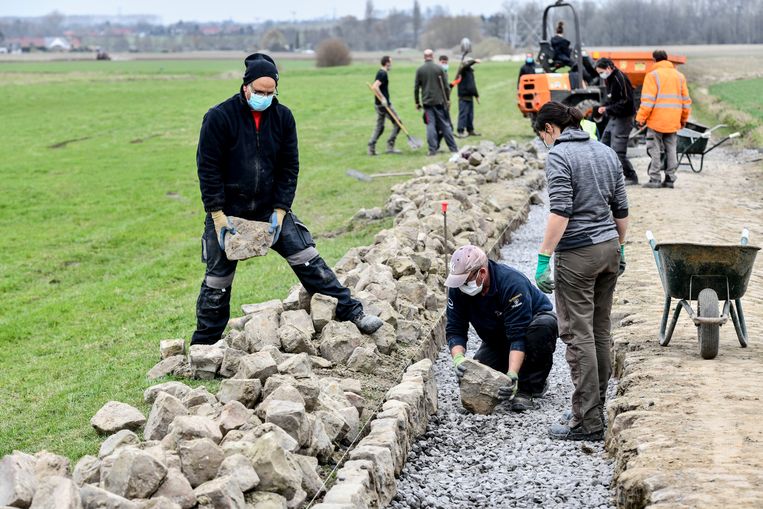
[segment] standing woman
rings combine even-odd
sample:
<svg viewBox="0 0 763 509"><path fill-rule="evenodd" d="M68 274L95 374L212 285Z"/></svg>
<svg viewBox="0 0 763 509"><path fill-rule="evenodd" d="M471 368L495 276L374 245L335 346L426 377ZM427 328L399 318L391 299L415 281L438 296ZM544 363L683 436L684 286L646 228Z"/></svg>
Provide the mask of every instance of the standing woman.
<svg viewBox="0 0 763 509"><path fill-rule="evenodd" d="M610 315L617 277L625 271L624 244L628 220L628 206L621 164L615 152L603 144L593 140L580 127L582 115L577 109L557 102L549 102L541 108L534 123L534 130L550 151L546 160L550 213L538 259L536 283L544 293L551 293L554 289L560 336L567 346L566 355L574 386L571 415L567 413L560 423L551 426L549 433L552 438L568 440L602 440L604 432L603 412L607 386L611 373L610 350L612 341ZM552 281L549 260L554 253L555 276Z"/></svg>

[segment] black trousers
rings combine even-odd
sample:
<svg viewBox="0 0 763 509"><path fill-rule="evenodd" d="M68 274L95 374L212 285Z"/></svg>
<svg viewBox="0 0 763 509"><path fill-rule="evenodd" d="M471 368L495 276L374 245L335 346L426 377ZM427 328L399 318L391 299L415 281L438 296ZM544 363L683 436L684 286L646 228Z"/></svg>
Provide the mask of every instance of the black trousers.
<svg viewBox="0 0 763 509"><path fill-rule="evenodd" d="M456 152L458 149L453 135L451 123L448 110L442 105L424 106L424 110L427 122L426 129L428 146L430 153L436 152L439 146L438 137L438 133L441 133L443 139L451 152Z"/></svg>
<svg viewBox="0 0 763 509"><path fill-rule="evenodd" d="M624 177L625 179L634 180L638 180L637 174L627 156L627 150L630 133L632 129L633 120L633 116L627 117L616 117L610 118L604 131L601 138L602 143L612 148L616 153L621 163Z"/></svg>
<svg viewBox="0 0 763 509"><path fill-rule="evenodd" d="M527 328L525 344L525 359L518 374L519 392L526 394L541 393L553 364L553 354L555 350L558 333L558 325L556 315L551 312L541 312L535 316ZM509 344L498 347L483 342L474 357L477 361L503 373L507 373L509 365Z"/></svg>
<svg viewBox="0 0 763 509"><path fill-rule="evenodd" d="M338 320L350 320L362 312L362 304L351 297L350 290L340 284L333 271L329 268L316 249L308 228L290 211L284 218L279 240L270 248L287 260L295 274L309 294L319 293L337 298L336 316ZM197 324L196 330L193 334L191 344L213 344L220 339L230 317L230 303L232 284L238 261L228 260L218 243L213 221L208 213L205 222L205 227L202 239L202 260L206 265L206 271L196 306ZM269 215L257 220L268 221Z"/></svg>
<svg viewBox="0 0 763 509"><path fill-rule="evenodd" d="M459 109L457 130L461 135L465 132L471 133L474 132L473 117L474 119L474 100L468 100L459 98Z"/></svg>

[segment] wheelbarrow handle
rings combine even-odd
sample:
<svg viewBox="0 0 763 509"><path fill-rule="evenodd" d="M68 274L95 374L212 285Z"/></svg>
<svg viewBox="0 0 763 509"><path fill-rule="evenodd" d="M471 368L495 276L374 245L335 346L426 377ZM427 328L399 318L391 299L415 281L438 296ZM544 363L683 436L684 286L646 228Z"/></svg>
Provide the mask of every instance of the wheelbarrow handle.
<svg viewBox="0 0 763 509"><path fill-rule="evenodd" d="M649 243L652 250L654 250L656 245L656 241L654 236L651 230L647 230L646 233L646 237Z"/></svg>
<svg viewBox="0 0 763 509"><path fill-rule="evenodd" d="M749 241L749 231L745 226L742 231L740 243L743 247L744 246L748 245Z"/></svg>
<svg viewBox="0 0 763 509"><path fill-rule="evenodd" d="M730 139L736 138L742 135L741 134L740 132L734 132L727 137Z"/></svg>

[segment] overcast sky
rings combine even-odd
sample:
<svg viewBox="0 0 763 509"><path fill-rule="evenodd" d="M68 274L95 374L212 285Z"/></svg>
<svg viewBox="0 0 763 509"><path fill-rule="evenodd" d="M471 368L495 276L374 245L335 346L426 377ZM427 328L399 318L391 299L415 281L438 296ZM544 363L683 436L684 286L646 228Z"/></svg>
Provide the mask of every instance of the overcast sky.
<svg viewBox="0 0 763 509"><path fill-rule="evenodd" d="M18 0L14 2L4 0L0 9L0 16L41 16L56 10L64 14L97 14L101 15L130 14L151 14L159 16L165 24L180 21L211 21L232 19L241 22L260 22L269 19L281 20L341 17L345 15L353 15L362 19L365 8L365 0L272 0L268 1L246 0L216 0L196 1L166 0L162 1L150 0ZM500 10L502 1L491 0L419 0L422 11L429 7L440 5L446 7L451 14L492 14ZM414 0L373 0L375 9L381 11L411 9Z"/></svg>

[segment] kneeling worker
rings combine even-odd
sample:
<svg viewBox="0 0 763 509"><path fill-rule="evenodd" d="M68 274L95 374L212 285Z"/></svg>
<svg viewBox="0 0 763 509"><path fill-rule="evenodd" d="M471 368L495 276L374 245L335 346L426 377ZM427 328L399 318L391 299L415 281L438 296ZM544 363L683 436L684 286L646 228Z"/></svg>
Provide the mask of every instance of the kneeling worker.
<svg viewBox="0 0 763 509"><path fill-rule="evenodd" d="M481 249L472 245L466 245L456 250L451 258L450 273L445 283L449 290L448 295L446 335L456 374L460 379L465 371L464 361L469 327L470 323L483 342L474 356L475 360L509 376L512 383L498 391L501 398L512 401L512 410L523 411L531 408L531 398L543 396L547 378L551 369L558 331L557 320L549 300L526 276L511 267L491 261Z"/></svg>

